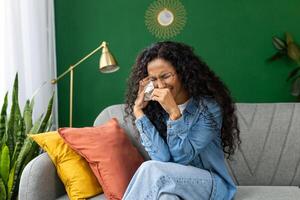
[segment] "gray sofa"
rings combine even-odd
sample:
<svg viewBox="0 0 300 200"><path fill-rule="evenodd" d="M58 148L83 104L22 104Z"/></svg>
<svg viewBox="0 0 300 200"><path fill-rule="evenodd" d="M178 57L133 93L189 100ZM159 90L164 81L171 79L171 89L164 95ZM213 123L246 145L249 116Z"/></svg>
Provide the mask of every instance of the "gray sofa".
<svg viewBox="0 0 300 200"><path fill-rule="evenodd" d="M238 191L235 200L293 200L300 199L300 115L300 103L237 103L238 115L242 142L241 149L237 151L232 160L226 160L230 172L234 180L238 186ZM21 179L19 191L19 200L41 200L68 199L63 186L56 173L54 166L46 153L43 153L29 163L24 170ZM124 109L124 105L114 105L103 110L93 124L97 125L105 122L112 117L116 117L119 121L121 125L127 132L134 145L138 148L145 158L149 160L149 157L135 136L136 130L129 121L123 121ZM90 199L105 199L103 194Z"/></svg>

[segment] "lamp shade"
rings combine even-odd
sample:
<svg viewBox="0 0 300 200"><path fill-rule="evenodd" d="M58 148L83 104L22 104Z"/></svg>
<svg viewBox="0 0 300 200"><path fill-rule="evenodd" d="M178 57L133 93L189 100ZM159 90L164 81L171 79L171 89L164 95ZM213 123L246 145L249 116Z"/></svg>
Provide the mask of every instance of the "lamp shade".
<svg viewBox="0 0 300 200"><path fill-rule="evenodd" d="M103 42L102 46L103 44L102 52L99 63L99 70L103 73L111 73L117 71L119 68L116 61L110 52L106 44L106 42Z"/></svg>

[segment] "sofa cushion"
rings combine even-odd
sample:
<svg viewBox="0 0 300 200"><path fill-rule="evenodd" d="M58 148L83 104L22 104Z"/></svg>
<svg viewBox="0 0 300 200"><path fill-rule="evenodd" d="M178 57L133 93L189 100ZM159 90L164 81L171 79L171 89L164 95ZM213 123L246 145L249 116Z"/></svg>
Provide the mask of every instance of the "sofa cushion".
<svg viewBox="0 0 300 200"><path fill-rule="evenodd" d="M109 120L113 118L116 118L119 123L119 124L125 131L125 132L132 143L139 151L145 160L150 160L150 157L141 142L140 135L137 129L133 123L131 123L135 121L130 117L132 116L128 116L125 118L126 114L125 113L125 104L120 104L116 105L113 105L108 107L101 111L101 112L98 116L94 122L94 126L98 126L105 123Z"/></svg>
<svg viewBox="0 0 300 200"><path fill-rule="evenodd" d="M300 103L239 103L237 106L237 112L240 130L240 136L242 141L241 148L237 149L231 160L227 160L233 177L238 185L259 185L296 186L300 186L300 172L299 167L300 153Z"/></svg>
<svg viewBox="0 0 300 200"><path fill-rule="evenodd" d="M90 168L86 160L79 155L66 144L57 131L52 131L54 132L49 132L40 134L28 135L36 142L47 152L53 163L56 167L58 175L64 184L66 190L68 194L71 199L82 199L94 196L102 192L102 190L96 178Z"/></svg>
<svg viewBox="0 0 300 200"><path fill-rule="evenodd" d="M238 190L234 200L299 200L300 196L300 188L296 186L238 186Z"/></svg>
<svg viewBox="0 0 300 200"><path fill-rule="evenodd" d="M113 118L106 123L102 125L94 127L76 128L63 128L59 129L59 133L70 146L87 160L101 185L108 200L109 199L121 199L134 173L144 160L136 148L132 145L125 132L119 125L117 120Z"/></svg>

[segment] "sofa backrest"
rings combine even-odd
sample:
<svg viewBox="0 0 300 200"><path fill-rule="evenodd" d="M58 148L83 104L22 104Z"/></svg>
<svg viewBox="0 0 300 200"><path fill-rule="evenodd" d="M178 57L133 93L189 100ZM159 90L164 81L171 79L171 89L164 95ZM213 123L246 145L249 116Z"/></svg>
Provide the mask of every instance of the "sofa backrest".
<svg viewBox="0 0 300 200"><path fill-rule="evenodd" d="M233 178L237 185L300 185L300 103L236 103L240 130L240 136L242 141L241 148L237 150L231 160L226 160L228 168ZM101 112L93 124L96 125L101 124L114 117L117 118L120 124L126 131L133 144L140 150L145 159L149 159L148 155L139 141L139 135L135 127L133 127L130 120L124 120L124 104L109 106Z"/></svg>

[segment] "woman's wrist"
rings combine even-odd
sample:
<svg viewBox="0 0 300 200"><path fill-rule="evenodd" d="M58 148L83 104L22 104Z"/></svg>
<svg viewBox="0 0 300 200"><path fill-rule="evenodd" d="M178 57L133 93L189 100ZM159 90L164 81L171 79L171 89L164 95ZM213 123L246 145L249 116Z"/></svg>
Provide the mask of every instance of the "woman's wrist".
<svg viewBox="0 0 300 200"><path fill-rule="evenodd" d="M174 110L169 116L170 119L172 120L176 120L180 118L181 116L180 110L178 109Z"/></svg>
<svg viewBox="0 0 300 200"><path fill-rule="evenodd" d="M135 108L133 109L136 120L137 119L143 116L144 114L143 110L139 108Z"/></svg>
<svg viewBox="0 0 300 200"><path fill-rule="evenodd" d="M170 119L174 121L175 120L179 119L181 116L180 112L179 114L174 114L170 115Z"/></svg>

